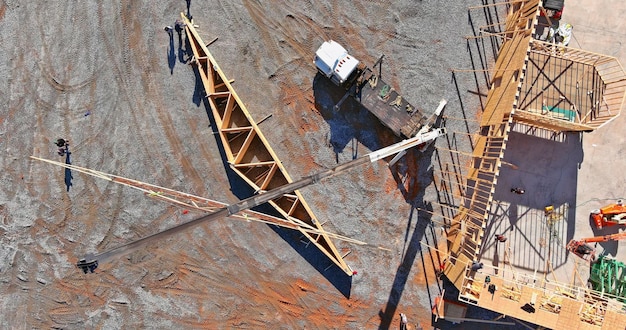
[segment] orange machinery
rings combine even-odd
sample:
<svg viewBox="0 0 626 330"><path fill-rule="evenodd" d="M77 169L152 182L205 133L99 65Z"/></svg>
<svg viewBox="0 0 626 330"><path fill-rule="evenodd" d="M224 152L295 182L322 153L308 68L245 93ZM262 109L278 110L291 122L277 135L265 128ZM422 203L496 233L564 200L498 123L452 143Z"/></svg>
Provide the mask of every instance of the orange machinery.
<svg viewBox="0 0 626 330"><path fill-rule="evenodd" d="M597 228L600 229L604 227L616 225L626 225L626 207L620 198L617 203L606 206L600 209L596 209L591 212L591 215Z"/></svg>
<svg viewBox="0 0 626 330"><path fill-rule="evenodd" d="M596 250L586 243L592 243L603 242L613 240L620 240L626 238L626 232L622 232L620 233L614 234L581 239L582 240L571 240L567 245L567 250L586 260L593 262L596 258L595 254Z"/></svg>

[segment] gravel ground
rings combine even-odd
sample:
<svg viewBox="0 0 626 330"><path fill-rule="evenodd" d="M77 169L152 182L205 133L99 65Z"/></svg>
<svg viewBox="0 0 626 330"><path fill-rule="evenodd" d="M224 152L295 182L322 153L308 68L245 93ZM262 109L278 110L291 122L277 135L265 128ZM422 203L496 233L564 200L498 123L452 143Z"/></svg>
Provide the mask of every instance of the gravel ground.
<svg viewBox="0 0 626 330"><path fill-rule="evenodd" d="M246 192L225 165L192 69L184 63L186 55L176 35L170 40L162 27L171 25L185 7L184 1L123 1L114 3L71 1L1 1L0 16L5 33L0 36L0 73L7 78L0 82L0 147L4 154L0 179L0 294L0 325L4 328L140 328L396 328L400 311L406 313L412 322L430 323L430 303L440 289L431 276L437 253L420 248L420 240L434 244L429 210L440 212L432 179L441 179L440 171L451 156L445 149L472 150L466 134L475 130L481 96L486 92L484 75L464 72L453 75L450 68L482 68L494 60L489 40L468 42L463 38L485 22L485 12L467 10L481 1L297 1L191 1L191 12L204 40L220 39L209 48L256 120L273 115L259 126L294 179L311 174L398 140L355 102L346 103L339 114L328 110L341 96L341 92L314 84L313 53L325 39L335 39L355 56L369 64L385 53L383 77L415 105L430 114L442 98L448 99L445 124L450 134L423 155L413 151L391 170L383 161L301 190L314 212L329 230L391 249L389 253L337 243L358 275L348 279L318 252L300 242L298 235L255 223L215 222L100 266L95 274L83 275L72 265L86 253L100 252L199 216L149 199L134 191L107 182L29 160L30 155L63 161L52 142L61 137L70 139L71 163L227 202L234 202Z"/></svg>

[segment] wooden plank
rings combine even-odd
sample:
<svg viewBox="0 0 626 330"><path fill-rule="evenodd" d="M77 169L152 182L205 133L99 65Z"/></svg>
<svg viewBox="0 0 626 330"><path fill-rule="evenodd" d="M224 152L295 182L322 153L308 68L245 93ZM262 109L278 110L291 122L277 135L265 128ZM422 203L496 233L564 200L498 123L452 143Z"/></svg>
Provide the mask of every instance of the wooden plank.
<svg viewBox="0 0 626 330"><path fill-rule="evenodd" d="M602 77L607 77L612 74L621 73L623 73L623 71L619 63L616 63L616 65L609 68L603 69L601 70L596 67L596 70L598 74Z"/></svg>
<svg viewBox="0 0 626 330"><path fill-rule="evenodd" d="M613 88L622 88L626 87L626 80L623 81L613 82L609 84L606 84L606 91L607 91Z"/></svg>
<svg viewBox="0 0 626 330"><path fill-rule="evenodd" d="M229 92L226 107L224 113L222 117L222 123L221 128L224 129L228 128L230 124L234 107L236 102L235 101L231 94Z"/></svg>
<svg viewBox="0 0 626 330"><path fill-rule="evenodd" d="M264 162L256 162L241 164L236 164L233 166L238 167L245 167L264 166L269 166L276 163L273 161L266 161Z"/></svg>
<svg viewBox="0 0 626 330"><path fill-rule="evenodd" d="M601 78L605 83L606 84L610 83L611 80L618 80L626 78L626 74L623 70L619 69L613 71L604 73L599 73L599 74Z"/></svg>
<svg viewBox="0 0 626 330"><path fill-rule="evenodd" d="M615 76L607 79L603 79L603 81L605 84L609 84L619 82L625 80L626 78L624 75L619 75L621 76Z"/></svg>
<svg viewBox="0 0 626 330"><path fill-rule="evenodd" d="M241 162L243 158L249 150L248 150L253 140L256 136L256 131L254 130L250 130L244 141L244 142L239 151L233 162L236 164Z"/></svg>
<svg viewBox="0 0 626 330"><path fill-rule="evenodd" d="M616 67L620 69L621 70L622 69L620 64L618 60L615 58L609 57L607 57L602 61L597 62L594 66L598 72L599 71L610 70Z"/></svg>
<svg viewBox="0 0 626 330"><path fill-rule="evenodd" d="M271 180L276 173L276 172L278 169L278 168L274 162L270 168L268 175L267 174L266 178L259 187L259 189L266 190Z"/></svg>
<svg viewBox="0 0 626 330"><path fill-rule="evenodd" d="M499 69L505 67L509 69L514 68L519 69L519 71L510 71L504 72L498 77L494 77L493 87L489 92L487 101L481 122L481 126L487 126L501 123L508 116L513 112L513 105L515 101L519 85L519 77L523 72L526 58L530 45L530 37L517 36L510 40L506 41L503 45L501 53L499 53L495 66Z"/></svg>
<svg viewBox="0 0 626 330"><path fill-rule="evenodd" d="M626 93L626 88L622 88L622 90L616 90L612 92L607 94L605 93L603 96L603 100L607 102L607 103L611 103L609 101L615 100L619 100L623 99L623 98Z"/></svg>
<svg viewBox="0 0 626 330"><path fill-rule="evenodd" d="M603 93L601 98L601 102L607 99L612 98L619 98L623 96L624 96L624 92L626 92L626 86L620 86L622 87L612 88L604 93Z"/></svg>
<svg viewBox="0 0 626 330"><path fill-rule="evenodd" d="M555 131L590 131L594 129L593 127L588 125L566 121L560 119L552 118L526 111L517 111L514 116L514 121L524 123L533 126L535 126Z"/></svg>

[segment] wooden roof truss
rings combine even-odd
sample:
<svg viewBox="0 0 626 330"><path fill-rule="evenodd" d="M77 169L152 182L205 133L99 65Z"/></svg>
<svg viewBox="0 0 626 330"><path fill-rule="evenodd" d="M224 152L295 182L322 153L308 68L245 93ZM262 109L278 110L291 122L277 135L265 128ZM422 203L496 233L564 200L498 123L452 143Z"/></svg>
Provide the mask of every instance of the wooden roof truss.
<svg viewBox="0 0 626 330"><path fill-rule="evenodd" d="M232 170L236 173L258 193L280 187L292 181L286 170L240 99L232 86L217 64L192 24L181 14L182 18L186 24L186 32L194 57L193 62L197 67L227 158ZM344 271L347 275L352 276L353 271L345 262L330 238L325 234L321 224L315 216L298 190L269 202L270 205L286 219L301 227L313 227L318 229L320 233L312 234L307 230L299 229L301 233L318 247L332 262Z"/></svg>

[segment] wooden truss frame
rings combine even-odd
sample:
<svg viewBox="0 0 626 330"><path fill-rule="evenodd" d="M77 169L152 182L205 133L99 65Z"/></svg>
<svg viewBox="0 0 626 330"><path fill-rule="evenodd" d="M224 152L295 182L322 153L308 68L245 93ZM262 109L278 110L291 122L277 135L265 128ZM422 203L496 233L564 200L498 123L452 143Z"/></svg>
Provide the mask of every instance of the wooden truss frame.
<svg viewBox="0 0 626 330"><path fill-rule="evenodd" d="M277 156L251 116L247 109L209 51L191 22L181 13L182 18L186 25L185 31L193 52L193 63L197 68L204 87L226 156L232 170L236 173L257 192L271 190L282 186L293 181ZM269 204L286 219L292 222L304 236L316 245L329 259L349 276L353 276L353 271L346 263L329 237L325 234L321 224L315 216L298 190L270 201ZM311 227L318 229L319 233L312 234L300 227L306 228Z"/></svg>
<svg viewBox="0 0 626 330"><path fill-rule="evenodd" d="M225 215L229 218L246 222L253 221L278 226L284 228L307 232L312 235L316 235L323 234L335 239L363 246L368 246L368 243L348 237L330 232L308 225L297 224L297 219L286 219L247 209L245 204L240 207L236 203L230 205L222 202L167 188L144 182L74 165L32 156L30 158L58 166L131 188L141 191L148 197L176 206L199 211L205 214L213 214L224 211L230 211L232 206L236 206L237 213L226 212ZM200 218L184 224L200 224L205 222ZM143 240L142 239L129 243L131 244ZM376 247L380 249L385 250L383 247ZM105 252L105 254L110 254L110 252Z"/></svg>

